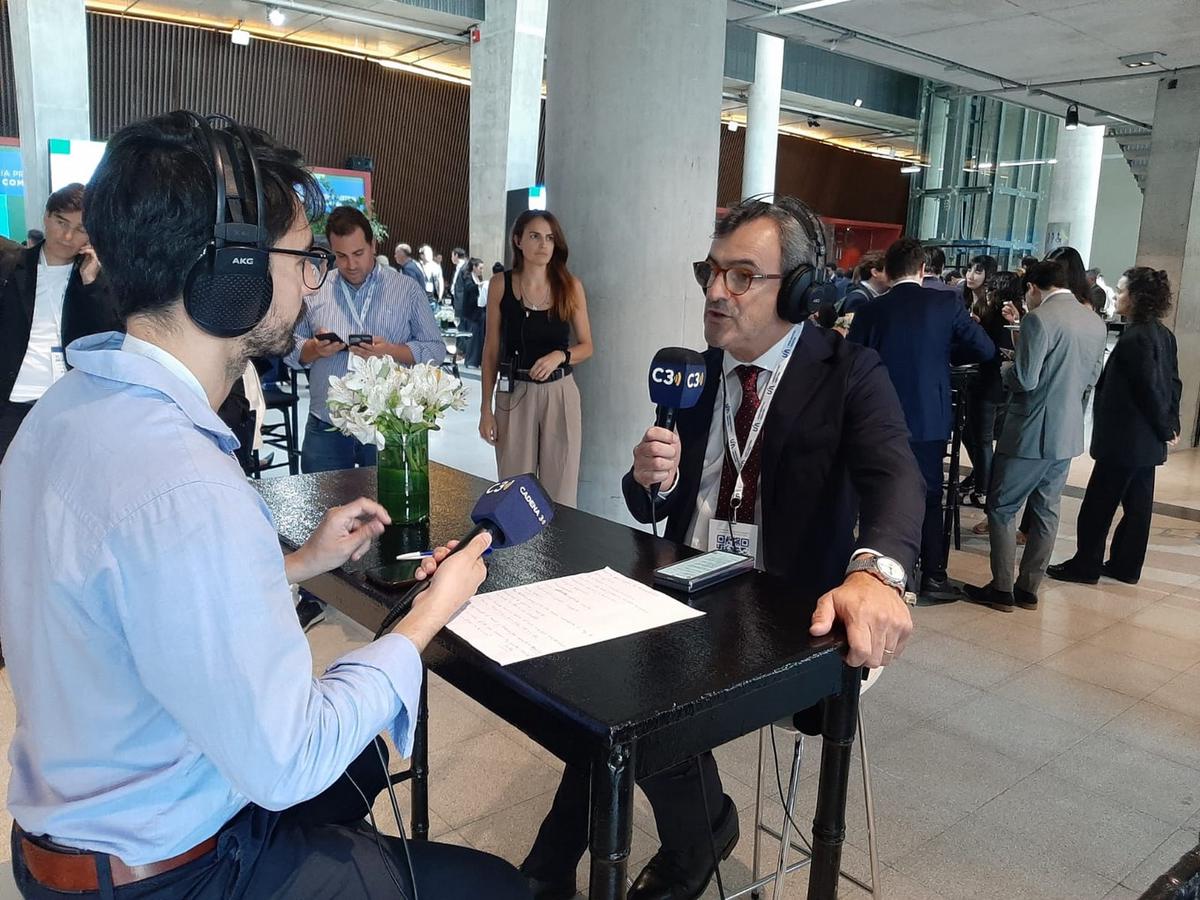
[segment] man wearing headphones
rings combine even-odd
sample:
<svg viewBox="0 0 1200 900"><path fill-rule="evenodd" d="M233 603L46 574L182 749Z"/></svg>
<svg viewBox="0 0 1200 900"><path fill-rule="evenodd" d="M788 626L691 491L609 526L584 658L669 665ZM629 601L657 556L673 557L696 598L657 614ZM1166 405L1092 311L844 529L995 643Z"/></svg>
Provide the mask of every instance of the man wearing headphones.
<svg viewBox="0 0 1200 900"><path fill-rule="evenodd" d="M731 540L757 558L760 568L791 580L799 603L816 603L810 633L824 636L838 620L848 633L848 666L885 666L901 653L913 624L902 594L918 553L924 510L924 483L909 446L904 416L885 368L874 351L846 343L838 333L802 323L815 297L823 294L824 240L819 219L801 202L784 198L773 203L753 198L736 205L719 221L707 259L694 265L697 279L705 291L706 384L699 404L678 414L678 433L652 427L634 450L633 468L622 483L628 508L639 521L667 518L665 537L707 551ZM640 782L653 808L662 846L631 887L629 900L684 900L701 896L714 872L713 854L727 858L739 838L737 808L723 791L713 754L706 754ZM548 817L522 867L538 900L565 900L575 894L575 867L587 844L589 773L568 766Z"/></svg>
<svg viewBox="0 0 1200 900"><path fill-rule="evenodd" d="M0 615L18 719L11 747L12 866L25 898L275 898L528 898L527 890L512 866L475 851L424 842L405 848L364 828L363 819L388 778L380 731L388 731L403 754L411 747L423 674L419 653L483 581L486 536L441 563L429 589L391 634L342 656L318 679L287 587L362 556L389 520L384 508L365 497L329 511L304 547L284 558L267 508L232 456L237 441L214 412L253 356L287 354L305 293L321 287L331 254L313 247L309 218L324 207L319 188L296 154L260 133L178 112L131 125L114 135L88 189L85 223L117 297L128 331L80 338L65 351L74 369L53 384L26 419L0 470Z"/></svg>

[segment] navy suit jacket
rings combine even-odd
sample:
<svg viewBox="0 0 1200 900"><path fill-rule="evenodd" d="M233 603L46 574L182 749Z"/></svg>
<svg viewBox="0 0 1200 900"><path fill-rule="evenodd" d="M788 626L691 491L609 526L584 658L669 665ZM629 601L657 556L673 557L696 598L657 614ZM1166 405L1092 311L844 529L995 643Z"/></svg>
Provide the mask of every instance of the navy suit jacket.
<svg viewBox="0 0 1200 900"><path fill-rule="evenodd" d="M950 368L952 364L980 363L992 360L996 354L995 345L979 324L972 319L958 295L905 281L857 311L847 338L876 350L886 366L903 408L912 442L928 442L949 439L951 430Z"/></svg>
<svg viewBox="0 0 1200 900"><path fill-rule="evenodd" d="M854 547L870 548L895 559L911 572L918 554L924 509L924 482L906 438L902 411L877 354L846 342L837 332L805 324L794 357L782 378L764 425L759 496L761 500L763 564L767 572L792 579L798 596L810 602L842 583ZM666 538L684 543L695 518L703 466L713 415L721 416L720 391L723 351L711 348L705 354L707 377L703 394L695 407L679 411L677 427L682 446L677 485L653 507L648 493L627 473L622 484L629 512L640 522L667 518Z"/></svg>

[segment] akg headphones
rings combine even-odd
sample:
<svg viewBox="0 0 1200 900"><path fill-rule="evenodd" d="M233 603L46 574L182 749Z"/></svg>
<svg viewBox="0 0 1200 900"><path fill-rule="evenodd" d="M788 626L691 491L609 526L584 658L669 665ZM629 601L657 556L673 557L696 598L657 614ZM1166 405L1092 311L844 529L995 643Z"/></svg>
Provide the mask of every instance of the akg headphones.
<svg viewBox="0 0 1200 900"><path fill-rule="evenodd" d="M803 321L824 301L834 302L836 296L826 277L825 267L826 249L823 226L816 214L804 203L792 197L780 197L772 199L771 194L761 194L746 198L744 202L755 201L767 203L787 213L803 228L814 247L816 259L813 263L802 263L787 273L781 282L777 298L777 313L783 320L795 323Z"/></svg>
<svg viewBox="0 0 1200 900"><path fill-rule="evenodd" d="M271 306L273 289L269 266L268 239L263 220L264 200L257 159L249 135L241 125L226 116L203 117L189 112L202 144L208 147L216 197L216 204L212 236L200 257L189 270L183 293L184 308L196 325L213 336L228 338L246 334L265 318ZM246 173L237 151L239 142L250 162L250 171ZM246 201L251 195L254 199L252 209Z"/></svg>

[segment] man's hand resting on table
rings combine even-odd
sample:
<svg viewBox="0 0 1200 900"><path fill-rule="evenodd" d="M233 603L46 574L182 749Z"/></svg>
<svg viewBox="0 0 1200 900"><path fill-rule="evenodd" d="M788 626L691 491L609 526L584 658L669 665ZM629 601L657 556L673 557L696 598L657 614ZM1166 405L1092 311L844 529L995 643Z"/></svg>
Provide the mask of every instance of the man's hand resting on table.
<svg viewBox="0 0 1200 900"><path fill-rule="evenodd" d="M418 595L410 612L397 623L392 633L406 636L421 653L431 640L472 597L486 577L487 569L481 557L491 544L491 536L485 532L477 536L464 548L451 556L450 552L459 544L453 540L448 546L436 548L433 557L424 559L415 576L418 580L432 579L429 588Z"/></svg>
<svg viewBox="0 0 1200 900"><path fill-rule="evenodd" d="M303 546L285 558L285 566L289 583L297 584L338 567L349 560L359 560L366 554L373 539L379 536L391 521L389 514L379 503L366 498L360 498L350 503L328 510L321 523Z"/></svg>
<svg viewBox="0 0 1200 900"><path fill-rule="evenodd" d="M829 634L835 620L844 624L849 644L846 660L847 665L875 668L887 665L900 656L913 627L912 618L907 605L897 591L866 572L854 572L847 576L842 585L820 598L813 616L810 632L814 637Z"/></svg>

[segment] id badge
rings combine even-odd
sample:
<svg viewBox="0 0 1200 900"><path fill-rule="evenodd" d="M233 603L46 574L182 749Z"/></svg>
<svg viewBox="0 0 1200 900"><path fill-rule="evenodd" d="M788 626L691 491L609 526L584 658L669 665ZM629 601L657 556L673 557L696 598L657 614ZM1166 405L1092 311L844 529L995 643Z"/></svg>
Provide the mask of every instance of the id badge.
<svg viewBox="0 0 1200 900"><path fill-rule="evenodd" d="M709 522L708 551L719 550L746 556L758 560L759 529L757 525L746 523L732 523L722 520L713 519Z"/></svg>
<svg viewBox="0 0 1200 900"><path fill-rule="evenodd" d="M503 364L500 368L497 383L497 391L500 393L511 393L513 389L513 380L512 375L513 367L511 362Z"/></svg>
<svg viewBox="0 0 1200 900"><path fill-rule="evenodd" d="M67 372L64 349L60 346L51 347L51 357L52 383L57 381L64 376Z"/></svg>

